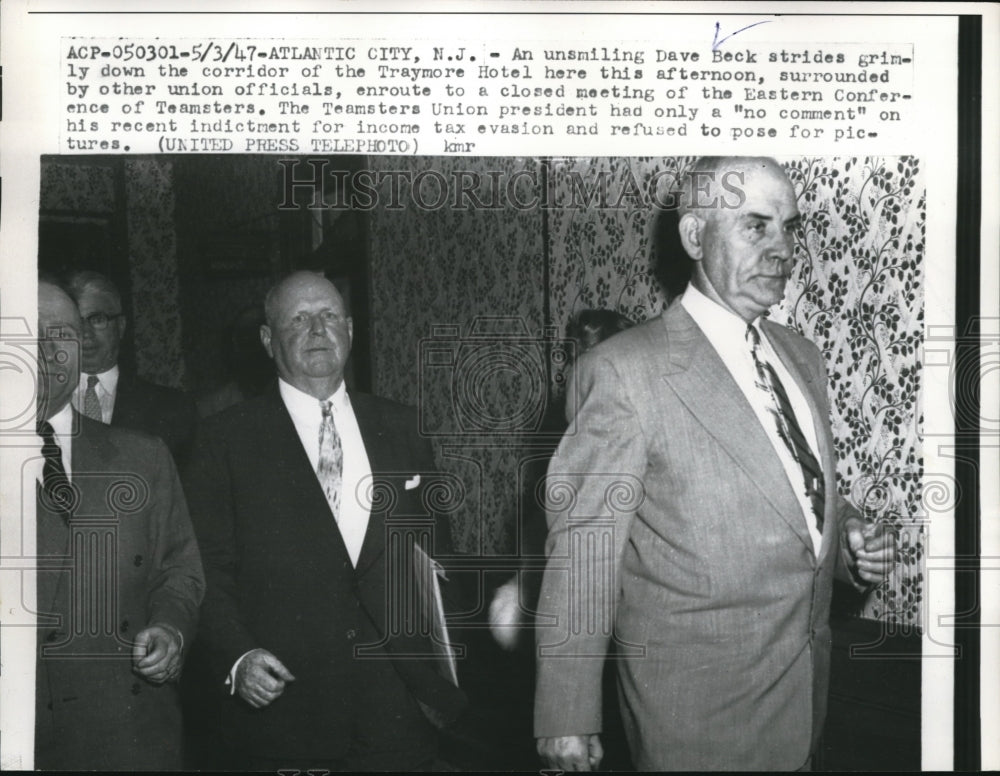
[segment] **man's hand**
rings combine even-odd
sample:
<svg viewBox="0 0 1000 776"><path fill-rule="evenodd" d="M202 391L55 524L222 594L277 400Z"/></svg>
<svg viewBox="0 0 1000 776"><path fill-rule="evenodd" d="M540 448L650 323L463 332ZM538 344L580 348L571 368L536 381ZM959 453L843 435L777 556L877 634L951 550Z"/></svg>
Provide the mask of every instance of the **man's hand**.
<svg viewBox="0 0 1000 776"><path fill-rule="evenodd" d="M489 623L490 631L494 639L503 649L512 650L516 647L519 633L517 628L524 623L519 601L518 578L516 574L512 579L497 588L489 608Z"/></svg>
<svg viewBox="0 0 1000 776"><path fill-rule="evenodd" d="M852 517L846 521L843 529L847 547L851 556L853 573L860 579L869 583L878 583L885 580L896 561L895 534L886 531L883 523L866 525L860 518Z"/></svg>
<svg viewBox="0 0 1000 776"><path fill-rule="evenodd" d="M598 768L603 757L603 750L598 734L541 738L537 739L537 750L546 767L566 771L590 771Z"/></svg>
<svg viewBox="0 0 1000 776"><path fill-rule="evenodd" d="M182 661L182 637L179 631L172 626L160 623L154 623L138 633L132 651L133 671L150 683L157 684L175 680L179 677Z"/></svg>
<svg viewBox="0 0 1000 776"><path fill-rule="evenodd" d="M282 694L287 683L296 679L276 656L264 649L255 649L247 654L240 662L237 668L235 679L236 691L242 699L255 708L262 708L270 704Z"/></svg>

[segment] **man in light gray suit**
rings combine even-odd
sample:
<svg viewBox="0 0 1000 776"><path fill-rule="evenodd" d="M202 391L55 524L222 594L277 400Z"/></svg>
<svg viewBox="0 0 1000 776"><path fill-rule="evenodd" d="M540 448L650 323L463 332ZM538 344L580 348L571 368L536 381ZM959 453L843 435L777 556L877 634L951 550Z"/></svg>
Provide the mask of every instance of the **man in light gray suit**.
<svg viewBox="0 0 1000 776"><path fill-rule="evenodd" d="M679 227L683 246L693 262L692 285L661 316L605 341L580 359L576 373L577 392L566 413L572 424L548 469L548 562L540 600L535 726L539 753L548 766L572 771L597 768L601 758L600 679L604 657L612 641L617 649L620 700L633 761L640 770L795 769L808 766L825 718L830 656L829 608L834 574L860 588L885 578L896 558L892 537L869 526L838 494L823 358L817 348L797 334L764 318L766 311L781 300L792 267L794 234L800 219L793 188L780 167L772 159L700 159L682 191Z"/></svg>

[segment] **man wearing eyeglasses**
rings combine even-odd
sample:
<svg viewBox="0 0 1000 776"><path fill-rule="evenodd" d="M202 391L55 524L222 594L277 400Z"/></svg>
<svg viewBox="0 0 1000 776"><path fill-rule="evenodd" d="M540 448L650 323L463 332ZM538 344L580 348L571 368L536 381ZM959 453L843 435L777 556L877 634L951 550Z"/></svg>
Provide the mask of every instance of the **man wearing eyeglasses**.
<svg viewBox="0 0 1000 776"><path fill-rule="evenodd" d="M66 287L78 305L83 321L80 382L73 396L73 407L82 414L111 425L143 431L163 439L178 464L182 464L194 435L196 412L193 402L180 391L151 383L119 367L120 346L127 327L127 320L123 313L120 291L108 277L94 271L76 271L67 279Z"/></svg>
<svg viewBox="0 0 1000 776"><path fill-rule="evenodd" d="M37 559L35 604L38 631L35 668L34 765L38 770L171 771L182 768L182 716L177 681L194 636L205 583L200 556L176 469L163 442L143 434L102 424L75 413L69 403L79 368L81 320L70 297L54 284L40 278L38 289L38 355L37 430L40 446L37 475L35 539Z"/></svg>

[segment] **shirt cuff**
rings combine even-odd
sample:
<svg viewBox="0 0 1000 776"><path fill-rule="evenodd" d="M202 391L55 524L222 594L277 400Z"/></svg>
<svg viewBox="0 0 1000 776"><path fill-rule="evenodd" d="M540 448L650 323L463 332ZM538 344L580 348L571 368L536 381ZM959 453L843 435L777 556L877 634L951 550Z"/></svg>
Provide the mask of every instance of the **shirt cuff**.
<svg viewBox="0 0 1000 776"><path fill-rule="evenodd" d="M172 632L179 639L179 651L183 653L184 645L184 636L182 630L171 624L163 621L159 621L154 624L164 628Z"/></svg>
<svg viewBox="0 0 1000 776"><path fill-rule="evenodd" d="M249 650L237 659L230 670L224 685L230 688L229 695L234 695L236 690L235 685L235 678L237 670L240 664L253 650Z"/></svg>

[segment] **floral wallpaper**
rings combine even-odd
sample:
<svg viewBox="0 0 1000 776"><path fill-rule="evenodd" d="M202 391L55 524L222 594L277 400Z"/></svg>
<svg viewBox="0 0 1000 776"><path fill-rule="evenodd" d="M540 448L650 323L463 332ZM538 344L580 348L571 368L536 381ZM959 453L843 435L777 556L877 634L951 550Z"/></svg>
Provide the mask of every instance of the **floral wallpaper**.
<svg viewBox="0 0 1000 776"><path fill-rule="evenodd" d="M40 186L40 210L92 213L112 213L116 208L114 170L109 167L97 165L69 164L58 164L50 157L43 162Z"/></svg>
<svg viewBox="0 0 1000 776"><path fill-rule="evenodd" d="M512 316L532 331L546 324L560 334L574 312L591 307L610 307L638 322L661 312L668 298L661 286L663 264L675 257L654 243L659 218L653 205L668 202L667 191L693 161L691 157L522 160L422 159L409 162L414 171L498 170L509 176L526 169L519 181L540 187L541 207L469 212L446 207L429 212L415 208L371 211L375 391L420 406L445 467L469 481L469 506L455 517L456 543L465 551L509 552L516 507L516 480L530 438L489 434L459 439L444 432L454 432L454 380L448 369L422 369L417 386L412 378L420 356L420 340L441 324L452 324L463 337L476 316ZM783 301L771 314L815 342L826 355L832 416L842 494L872 519L898 532L901 560L889 580L868 595L860 614L906 627L922 623L925 505L920 484L922 477L920 383L923 306L925 198L923 173L918 159L902 158L780 159L796 190L804 225L797 247L797 265ZM524 405L518 394L485 384L477 386L484 407L496 401L510 409ZM499 405L490 417L505 416ZM548 375L554 388L557 368Z"/></svg>
<svg viewBox="0 0 1000 776"><path fill-rule="evenodd" d="M137 371L140 376L162 385L182 387L185 379L177 259L177 240L175 228L173 166L169 160L152 157L125 160L125 204L128 228L133 308L136 312L132 323Z"/></svg>
<svg viewBox="0 0 1000 776"><path fill-rule="evenodd" d="M934 505L926 503L921 488L923 465L921 445L922 419L919 382L923 339L925 188L919 161L911 157L847 159L805 159L786 162L785 167L796 189L804 219L795 272L775 319L794 328L821 348L827 360L833 434L838 452L838 471L843 495L868 517L897 532L900 561L887 584L876 587L865 603L864 615L904 625L921 624L925 524Z"/></svg>
<svg viewBox="0 0 1000 776"><path fill-rule="evenodd" d="M655 204L667 204L667 192L685 169L682 160L638 158L557 158L550 161L558 199L564 206L549 211L551 302L554 322L562 331L573 314L583 309L594 308L614 309L637 323L659 313L665 306L666 296L655 279L651 239L657 212Z"/></svg>
<svg viewBox="0 0 1000 776"><path fill-rule="evenodd" d="M513 207L475 207L472 202L490 203L496 192L494 181L503 181L504 196L527 203L538 180L539 166L535 159L371 158L373 173L402 172L397 207L378 207L370 213L373 381L375 393L418 407L421 430L431 438L440 466L463 479L466 490L464 506L455 512L452 523L455 544L463 553L512 553L520 454L545 410L547 381L542 352L536 345L543 322L543 257L542 224L539 210ZM461 177L480 180L466 208L453 206L454 199L435 208L438 195L430 188L443 179L449 186ZM392 202L388 179L379 191L379 203ZM407 181L428 186L426 191L415 193Z"/></svg>
<svg viewBox="0 0 1000 776"><path fill-rule="evenodd" d="M159 384L182 387L185 380L185 361L183 356L174 205L173 162L162 157L96 157L93 164L79 162L61 163L59 157L46 157L42 163L40 210L43 214L55 212L63 219L85 222L124 214L133 318L130 323L134 347L136 372L141 376ZM117 190L116 173L120 168L123 185L121 197Z"/></svg>

